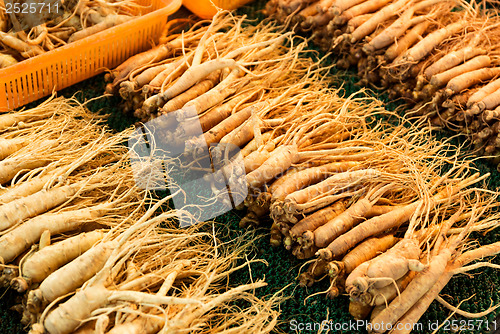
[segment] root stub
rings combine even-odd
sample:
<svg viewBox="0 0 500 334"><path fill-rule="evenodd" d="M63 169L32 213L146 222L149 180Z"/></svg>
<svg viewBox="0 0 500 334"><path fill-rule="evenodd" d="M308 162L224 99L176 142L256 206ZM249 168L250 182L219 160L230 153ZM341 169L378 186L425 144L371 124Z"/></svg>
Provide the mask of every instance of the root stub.
<svg viewBox="0 0 500 334"><path fill-rule="evenodd" d="M12 279L10 283L11 288L12 288L18 292L18 293L22 293L28 290L29 286L29 282L28 282L22 277L17 277L13 279Z"/></svg>

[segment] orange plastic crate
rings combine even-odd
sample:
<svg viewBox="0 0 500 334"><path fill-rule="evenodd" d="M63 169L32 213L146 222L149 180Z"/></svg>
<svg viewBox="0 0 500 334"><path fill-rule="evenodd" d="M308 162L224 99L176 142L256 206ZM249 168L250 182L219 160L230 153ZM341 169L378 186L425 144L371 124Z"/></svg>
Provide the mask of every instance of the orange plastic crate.
<svg viewBox="0 0 500 334"><path fill-rule="evenodd" d="M35 57L23 61L7 68L0 70L0 112L11 110L51 94L54 89L59 90L67 87L115 67L133 55L146 50L151 47L152 43L157 41L167 22L167 17L181 6L182 0L140 0L136 3L147 7L142 9L138 14L142 15L122 24Z"/></svg>
<svg viewBox="0 0 500 334"><path fill-rule="evenodd" d="M183 0L183 5L191 11L197 15L202 18L208 19L213 17L217 12L217 8L232 10L244 5L254 0Z"/></svg>

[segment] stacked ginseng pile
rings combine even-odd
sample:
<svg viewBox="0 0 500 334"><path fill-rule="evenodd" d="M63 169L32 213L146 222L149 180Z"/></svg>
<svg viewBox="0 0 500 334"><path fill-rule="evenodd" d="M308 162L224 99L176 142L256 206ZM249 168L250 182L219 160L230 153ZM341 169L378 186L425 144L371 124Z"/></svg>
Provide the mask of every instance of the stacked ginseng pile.
<svg viewBox="0 0 500 334"><path fill-rule="evenodd" d="M416 114L428 117L432 125L445 126L467 134L480 155L494 156L496 164L500 153L499 121L500 109L500 69L497 58L499 46L496 36L500 35L497 10L484 10L473 3L469 5L453 1L417 0L379 1L299 0L295 1L272 0L267 3L266 9L269 15L305 34L312 34L312 38L324 51L331 51L340 68L356 67L361 80L360 84L382 87L388 91L391 98L402 97L412 105Z"/></svg>
<svg viewBox="0 0 500 334"><path fill-rule="evenodd" d="M0 69L13 65L22 60L36 56L72 42L86 37L125 22L133 18L131 9L138 8L138 4L129 0L113 1L78 0L76 1L68 1L63 4L54 2L43 4L24 2L9 2L0 4ZM44 17L50 17L35 24L29 20L38 20ZM30 29L25 29L25 25L36 26ZM51 13L55 18L50 19ZM12 17L17 18L13 22Z"/></svg>
<svg viewBox="0 0 500 334"><path fill-rule="evenodd" d="M266 285L262 281L230 288L226 279L230 273L249 265L245 260L241 266L235 266L235 261L242 258L252 240L243 237L228 243L220 243L212 233L199 232L194 229L184 230L172 227L160 227L160 225L172 226L178 211L169 210L152 217L159 204L171 198L171 195L158 202L141 217L134 221L135 225L113 229L91 250L101 253L105 250L104 262L75 294L57 306L49 304L30 333L135 333L139 334L168 333L187 333L195 331L202 333L219 333L246 332L269 333L276 324L278 312L274 310L277 298L269 298L265 301L255 297L253 290ZM33 298L28 297L28 307L37 307L40 288L33 291ZM59 284L74 276L75 272L66 272L57 277ZM235 308L235 300L250 306Z"/></svg>
<svg viewBox="0 0 500 334"><path fill-rule="evenodd" d="M199 115L202 129L206 132L236 111L259 99L263 93L271 90L275 87L282 87L290 83L296 83L307 69L302 59L296 59L304 45L288 51L284 50L282 45L291 33L278 33L272 24L262 25L258 28L251 26L241 27L242 21L235 26L230 16L216 19L209 25L195 24L192 29L182 34L172 34L155 48L132 57L107 75L107 79L112 81L106 88L108 93L118 93L125 101L124 108L126 112L130 112L143 121L184 108L190 107ZM215 107L230 98L231 103L220 108ZM280 96L276 93L271 103L278 104ZM179 129L177 134L189 133L189 129ZM247 119L243 119L229 129L230 131ZM277 124L281 120L269 121L270 125ZM284 73L288 69L292 70L284 78ZM173 20L170 25L176 25Z"/></svg>
<svg viewBox="0 0 500 334"><path fill-rule="evenodd" d="M212 147L212 157L224 157L225 164L216 175L232 184L242 181L250 192L245 201L248 211L240 226L259 225L269 213L272 219L271 243L276 246L283 245L301 259L311 259L309 267L301 277L302 284L309 285L322 278L331 277L329 294L332 298L345 291L351 295L351 313L357 318L372 317L371 324L386 324L374 331L384 332L389 324L416 322L453 274L487 264L463 267L473 260L498 253L499 243L463 252L470 233L496 227L498 215L494 213L496 194L469 187L488 177L472 173L466 161L451 160L445 156L457 148L429 139L429 130L378 124L371 116L388 113L376 102L359 95L342 98L326 84L325 70L301 55L305 45L279 32L271 25L263 23L243 29L244 19L221 12L210 22L200 22L190 30L174 36L154 49L129 59L107 77L114 80L106 89L121 95L128 109L145 122L152 119L169 120L169 115L177 115L163 138L183 146L183 154L193 154L193 163L197 162L197 148L219 143L232 144L239 147L243 166L221 146ZM203 135L196 135L185 121L187 117L200 122Z"/></svg>
<svg viewBox="0 0 500 334"><path fill-rule="evenodd" d="M3 286L11 286L19 292L27 292L28 299L23 301L23 323L35 322L46 305L76 289L100 269L104 262L107 250L94 251L87 261L73 261L104 237L105 229L116 224L141 202L141 191L134 186L130 171L123 162L125 150L121 143L125 135L114 135L102 128L101 121L74 101L59 98L49 100L30 110L0 115L0 167L1 171L0 208L1 215L0 256L3 264L2 281ZM69 270L70 279L65 279L62 273ZM72 269L63 269L68 262ZM136 216L141 214L140 205ZM35 308L28 306L36 304Z"/></svg>
<svg viewBox="0 0 500 334"><path fill-rule="evenodd" d="M268 333L274 326L278 313L273 309L277 298L258 300L251 291L263 285L263 281L228 289L226 281L228 274L238 269L235 264L252 240L252 235L245 235L234 241L222 244L213 233L206 233L194 228L188 230L176 228L177 210L168 210L158 213L171 196L158 201L137 187L128 160L128 150L124 143L132 133L133 128L114 135L102 125L102 118L90 113L77 100L51 99L32 109L0 115L0 257L2 265L0 284L21 293L20 304L12 308L22 313L22 324L33 325L31 333L90 333L109 331L113 333L156 333L164 327L164 332L188 331L194 328L200 332L223 333L228 329L221 321L227 321L234 330ZM243 308L236 311L228 307L235 299L250 302L252 308Z"/></svg>
<svg viewBox="0 0 500 334"><path fill-rule="evenodd" d="M252 195L247 198L248 212L240 225L257 224L268 212L273 220L271 228L271 244L289 249L298 259L309 259L307 270L299 276L301 286L309 286L325 278L331 279L327 295L332 298L346 292L351 296L350 312L357 319L365 319L371 314L370 326L381 332L389 331L390 326L404 326L402 332L409 332L454 273L491 265L485 263L458 270L471 261L499 253L500 242L460 254L471 231L490 230L498 225L498 213L494 214L496 196L484 191L467 188L481 180L478 174L468 175L466 163L462 162L441 177L437 173L447 161L443 153L452 148L429 140L421 140L429 135L428 131L402 128L390 128L383 131L378 127L365 128L355 135L348 130L337 127L333 118L341 119L334 108L329 114L312 114L310 119L297 119L284 136L290 139L271 152L269 158L247 175L248 186L252 189ZM318 137L318 151L300 151L304 140L311 140L310 134L317 134L321 130L339 137L345 132L343 142L337 143L331 137ZM333 154L334 149L324 149L328 142L332 147L341 144L346 151L365 147L366 152ZM316 98L311 101L330 101L334 98L322 93L309 93ZM355 102L346 100L343 108L358 110ZM327 104L323 103L316 107L321 110ZM463 312L458 313L467 316L476 316ZM327 120L322 124L319 116ZM494 309L485 310L483 316Z"/></svg>

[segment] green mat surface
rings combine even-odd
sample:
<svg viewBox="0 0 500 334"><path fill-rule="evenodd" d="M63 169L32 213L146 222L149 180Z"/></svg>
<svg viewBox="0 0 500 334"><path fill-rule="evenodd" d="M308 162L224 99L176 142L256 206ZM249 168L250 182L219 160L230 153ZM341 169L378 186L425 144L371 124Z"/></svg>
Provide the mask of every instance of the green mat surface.
<svg viewBox="0 0 500 334"><path fill-rule="evenodd" d="M261 237L255 244L254 250L248 254L248 258L264 259L268 264L258 263L251 265L251 270L242 270L230 277L231 285L247 283L251 280L264 279L268 283L267 287L257 290L257 294L262 297L270 295L283 289L283 295L289 297L280 304L281 316L277 331L287 333L320 333L317 327L309 331L306 326L317 326L326 320L330 330L324 329L321 333L366 333L363 326L358 327L348 312L348 297L342 296L333 300L326 299L323 293L304 300L307 296L328 289L328 282L324 281L311 288L302 288L297 285L295 279L303 261L296 260L285 248L272 248L269 244L268 228L271 224L268 220L257 232ZM461 275L452 279L442 292L445 299L455 306L461 301L471 298L461 304L461 309L471 312L480 312L493 305L500 303L500 272L489 268L472 272L473 276ZM434 301L424 316L420 320L421 326L414 333L431 333L437 324L447 324L438 333L500 333L500 317L495 323L495 318L500 312L494 312L485 317L471 320L455 315L446 320L452 313ZM128 127L136 121L133 117L123 114L119 107L120 99L116 97L108 97L92 101L87 105L91 110L97 113L110 115L108 121L109 126L118 131ZM14 334L27 332L20 323L20 316L9 308L16 303L17 294L9 290L0 292L0 334ZM68 97L75 95L82 102L102 95L104 91L104 76L100 75L64 90L59 94ZM354 84L358 79L352 72L336 73L332 70L332 86L342 86L346 96L361 89ZM231 228L229 238L239 235L244 232L237 225L246 212L234 210L220 217L215 220ZM491 189L500 188L500 174L492 164L479 160L475 165L481 173L492 173L487 185ZM237 13L247 15L251 18L263 19L261 11L266 1L256 1L250 6L243 7ZM500 240L500 230L489 233L487 236L476 235L480 244L487 244ZM389 101L382 92L373 91L369 93L385 102L386 108L393 109L398 105L397 101ZM434 134L439 138L446 138L453 134L444 131ZM464 138L457 138L455 143L459 144ZM500 259L493 259L493 263L500 264ZM303 326L304 330L300 331L298 326ZM35 103L27 107L34 107Z"/></svg>

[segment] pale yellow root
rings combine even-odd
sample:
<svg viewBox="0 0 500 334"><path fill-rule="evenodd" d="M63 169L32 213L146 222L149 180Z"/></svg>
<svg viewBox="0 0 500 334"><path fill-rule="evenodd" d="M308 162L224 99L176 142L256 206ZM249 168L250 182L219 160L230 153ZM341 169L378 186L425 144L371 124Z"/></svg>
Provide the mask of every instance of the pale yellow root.
<svg viewBox="0 0 500 334"><path fill-rule="evenodd" d="M417 262L420 254L420 248L416 239L403 239L394 246L382 254L366 262L369 266L365 267L357 267L348 277L346 284L346 291L350 294L352 298L356 298L361 294L366 293L370 288L381 289L392 284L397 280L404 276L410 269L413 269L413 261ZM372 300L370 295L370 300L366 301L368 304Z"/></svg>
<svg viewBox="0 0 500 334"><path fill-rule="evenodd" d="M220 71L215 71L192 87L168 101L164 106L159 109L160 114L166 114L176 110L180 109L188 103L194 99L205 93L217 84L220 75Z"/></svg>
<svg viewBox="0 0 500 334"><path fill-rule="evenodd" d="M487 68L491 63L491 58L487 55L480 55L460 65L455 66L443 72L433 75L430 80L430 84L437 88L445 85L451 80L456 77L465 73L483 68Z"/></svg>
<svg viewBox="0 0 500 334"><path fill-rule="evenodd" d="M410 333L411 324L417 323L420 318L428 308L433 301L437 298L439 293L450 280L457 269L472 261L497 254L500 252L500 242L487 245L465 252L454 261L449 262L444 272L433 286L402 316L398 319L398 323L402 324L403 329L393 332L400 334L406 334ZM453 311L458 311L458 313L468 317L474 317L477 315L483 316L496 308L496 307L490 308L484 312L477 314L463 313L452 306Z"/></svg>
<svg viewBox="0 0 500 334"><path fill-rule="evenodd" d="M0 215L1 219L0 224L0 231L3 231L11 227L25 219L36 216L49 210L67 201L80 191L83 185L82 183L77 183L69 185L53 188L46 190L42 190L29 196L12 201L0 207Z"/></svg>
<svg viewBox="0 0 500 334"><path fill-rule="evenodd" d="M334 22L338 24L343 24L347 23L351 19L357 16L373 12L383 7L391 1L387 0L379 0L381 1L373 0L362 1L361 3L350 8L345 11L340 15L338 17L334 18ZM345 36L341 36L340 35L341 39L335 40L334 45L336 45L344 40Z"/></svg>
<svg viewBox="0 0 500 334"><path fill-rule="evenodd" d="M161 59L165 58L172 54L176 49L182 47L182 41L180 37L178 37L165 44L159 45L152 49L142 53L136 55L128 59L114 70L112 71L115 76L112 86L117 86L119 83L127 78L131 71L144 64L151 62L157 61Z"/></svg>
<svg viewBox="0 0 500 334"><path fill-rule="evenodd" d="M490 80L500 74L500 68L496 67L494 68L484 68L462 74L462 75L456 77L449 81L446 87L445 93L448 97L459 93L470 87L475 85L481 82Z"/></svg>
<svg viewBox="0 0 500 334"><path fill-rule="evenodd" d="M108 15L104 20L104 21L92 26L79 31L75 33L69 38L68 43L70 43L79 40L97 33L112 27L128 21L134 17L123 15Z"/></svg>
<svg viewBox="0 0 500 334"><path fill-rule="evenodd" d="M49 230L44 230L41 236L40 237L38 248L38 250L42 250L44 248L51 245L51 235Z"/></svg>
<svg viewBox="0 0 500 334"><path fill-rule="evenodd" d="M328 270L328 275L333 278L342 275L348 275L357 267L361 264L370 260L393 246L397 243L399 239L390 234L380 237L373 237L368 239L361 243L344 256L341 261L334 261L328 262L327 268Z"/></svg>
<svg viewBox="0 0 500 334"><path fill-rule="evenodd" d="M477 47L473 47L469 46L459 50L450 52L435 62L424 70L424 76L426 80L430 80L432 76L443 72L462 63L462 62L474 57L480 55L486 54L486 50Z"/></svg>
<svg viewBox="0 0 500 334"><path fill-rule="evenodd" d="M95 329L96 325L96 321L91 321L87 322L74 331L73 334L97 334ZM42 333L46 332L45 331L45 329L43 325L38 323L34 325L33 324L32 328L36 325L40 325L38 326L42 327Z"/></svg>
<svg viewBox="0 0 500 334"><path fill-rule="evenodd" d="M12 128L12 127L21 123L27 123L32 122L38 120L45 119L49 117L54 113L54 109L51 108L58 102L58 99L49 99L41 104L36 108L21 112L1 114L0 117L0 132L3 132Z"/></svg>
<svg viewBox="0 0 500 334"><path fill-rule="evenodd" d="M80 291L64 303L60 305L54 310L49 313L43 324L48 332L53 334L72 333L81 322L79 319L85 319L89 317L91 311L105 304L109 295L109 291L102 286L96 286L91 288L85 289Z"/></svg>
<svg viewBox="0 0 500 334"><path fill-rule="evenodd" d="M193 99L186 104L185 107L193 107L196 111L199 114L223 101L229 96L236 92L236 88L234 87L236 79L242 76L242 71L239 69L233 69L230 74L214 87L205 93Z"/></svg>
<svg viewBox="0 0 500 334"><path fill-rule="evenodd" d="M40 47L36 46L32 46L18 38L12 33L7 33L0 31L0 41L7 46L17 51L26 58L35 56L45 53Z"/></svg>
<svg viewBox="0 0 500 334"><path fill-rule="evenodd" d="M252 113L257 111L262 108L268 104L265 102L258 102L242 109L231 115L212 128L208 131L203 134L204 138L207 144L218 143L223 137L242 124L251 117Z"/></svg>
<svg viewBox="0 0 500 334"><path fill-rule="evenodd" d="M401 13L398 19L362 47L366 54L374 53L375 51L388 46L394 43L396 39L400 38L411 26L422 22L430 17L422 15L421 16L413 17L415 10L418 10L417 6L408 8L402 13ZM439 1L437 0L429 0L418 3L421 6L431 5Z"/></svg>
<svg viewBox="0 0 500 334"><path fill-rule="evenodd" d="M382 310L386 308L386 307L385 303L384 305L376 305L372 310L372 311L370 315L370 322L373 321L373 320Z"/></svg>
<svg viewBox="0 0 500 334"><path fill-rule="evenodd" d="M326 177L332 174L345 172L355 170L361 168L359 162L347 161L345 162L335 162L315 167L312 167L299 172L298 174L279 187L276 187L272 193L273 200L284 200L286 196L305 187L318 182L322 180Z"/></svg>
<svg viewBox="0 0 500 334"><path fill-rule="evenodd" d="M64 240L58 243L45 247L32 255L24 262L21 269L22 271L22 278L30 282L35 283L43 281L49 275L63 265L71 261L92 247L93 245L104 237L104 232L99 230L86 233L82 233L70 238Z"/></svg>
<svg viewBox="0 0 500 334"><path fill-rule="evenodd" d="M399 225L408 220L423 203L422 199L404 206L400 207L388 213L370 219L360 224L336 239L326 248L318 250L318 254L324 259L329 261L346 253L351 248L366 238L375 234L383 232ZM479 173L477 173L453 186L442 190L431 198L428 204L429 210L443 200L451 197L459 192L462 188L474 183L479 180L489 176L489 173L479 177Z"/></svg>
<svg viewBox="0 0 500 334"><path fill-rule="evenodd" d="M47 158L42 158L33 154L29 154L18 158L14 157L3 160L0 163L0 185L8 182L12 180L17 174L35 169L41 167L48 165L52 161Z"/></svg>
<svg viewBox="0 0 500 334"><path fill-rule="evenodd" d="M30 143L28 141L26 138L20 137L21 138L4 139L0 138L0 160L2 160L20 149Z"/></svg>
<svg viewBox="0 0 500 334"><path fill-rule="evenodd" d="M259 167L247 175L247 182L250 188L260 188L264 184L268 182L278 175L285 172L291 165L299 160L298 150L296 145L284 145L274 150L272 155Z"/></svg>
<svg viewBox="0 0 500 334"><path fill-rule="evenodd" d="M208 61L199 65L191 67L187 70L182 75L176 83L171 86L163 93L161 97L166 101L174 97L183 92L195 84L195 83L204 78L213 72L227 67L232 68L236 67L236 62L232 59L217 59Z"/></svg>
<svg viewBox="0 0 500 334"><path fill-rule="evenodd" d="M409 334L413 325L418 322L420 318L434 300L439 293L449 281L452 277L452 272L446 272L441 275L438 280L427 293L418 300L402 317L398 319L398 323L403 325L402 329L393 331L394 333L403 334ZM373 322L380 312L370 320ZM450 265L447 269L454 266Z"/></svg>
<svg viewBox="0 0 500 334"><path fill-rule="evenodd" d="M380 278L389 277L394 280L396 280L404 276L410 269L408 261L411 260L418 260L420 256L421 250L420 251L418 240L406 238L400 241L393 247L383 254L373 259L367 271L367 276L371 278ZM380 281L373 284L374 288L382 288L382 287L390 284L390 281L385 283Z"/></svg>
<svg viewBox="0 0 500 334"><path fill-rule="evenodd" d="M49 313L44 322L44 326L49 333L60 334L71 334L81 323L81 319L87 319L95 309L105 306L108 301L113 301L118 300L138 303L159 304L167 304L171 305L178 304L201 304L201 300L195 299L152 295L148 293L129 291L115 291L109 290L100 284L82 289L67 301L60 305L54 310Z"/></svg>
<svg viewBox="0 0 500 334"><path fill-rule="evenodd" d="M271 154L272 153L265 149L261 150L258 150L251 153L243 159L245 169L245 173L249 173L260 167L271 155Z"/></svg>
<svg viewBox="0 0 500 334"><path fill-rule="evenodd" d="M259 144L256 138L254 138L246 145L240 150L240 152L243 158L244 158L259 148ZM272 138L273 132L271 131L267 131L262 134L261 138L260 138L262 143L265 143Z"/></svg>
<svg viewBox="0 0 500 334"><path fill-rule="evenodd" d="M30 291L28 295L27 308L32 313L38 313L41 305L47 302L52 302L58 298L74 291L81 286L98 272L104 265L116 245L116 242L111 241L101 243L90 249L74 260L50 274L40 285L38 289Z"/></svg>
<svg viewBox="0 0 500 334"><path fill-rule="evenodd" d="M147 69L140 74L136 76L133 82L134 86L134 88L141 88L145 85L150 84L153 79L162 72L167 69L174 69L173 65L176 61L172 62L169 62L154 66ZM160 82L157 86L161 86Z"/></svg>
<svg viewBox="0 0 500 334"><path fill-rule="evenodd" d="M413 47L408 50L403 57L402 62L409 61L407 62L415 63L419 61L435 48L438 45L444 40L449 37L463 29L468 25L468 20L462 20L449 24L449 25L430 33Z"/></svg>
<svg viewBox="0 0 500 334"><path fill-rule="evenodd" d="M146 96L151 96L143 103L147 104L152 102L151 97L154 101L157 97L152 96L152 94L158 94L161 90L163 86L171 83L179 77L188 67L187 61L190 59L189 55L186 59L182 58L175 61L171 63L163 70L158 74L147 84L142 87L142 93ZM153 111L155 105L154 102L151 106L153 109L149 109L149 111Z"/></svg>
<svg viewBox="0 0 500 334"><path fill-rule="evenodd" d="M298 222L291 228L290 233L292 239L297 240L299 244L303 244L302 235L308 231L312 232L329 221L329 220L333 219L339 215L345 210L347 205L346 201L339 201L323 209L317 211L312 214L305 217ZM280 213L283 214L284 212Z"/></svg>
<svg viewBox="0 0 500 334"><path fill-rule="evenodd" d="M235 298L246 291L265 286L267 285L260 281L251 284L243 285L231 289L210 299L208 302L201 304L196 308L187 308L183 310L185 312L179 312L164 328L167 333L180 333L184 330L190 327L192 323L198 318L202 317L203 315L219 305Z"/></svg>
<svg viewBox="0 0 500 334"><path fill-rule="evenodd" d="M127 281L121 284L117 285L117 289L121 290L138 291L146 290L149 286L154 286L166 276L157 294L161 296L165 296L172 286L182 269L183 270L188 271L193 262L186 259L182 259L171 263L173 268L169 267L165 267L150 273L141 275L135 278L133 275L127 278Z"/></svg>
<svg viewBox="0 0 500 334"><path fill-rule="evenodd" d="M330 4L331 7L327 9L325 5L322 5L321 8L323 11L332 10L335 16L339 15L344 11L361 3L365 1L363 0L348 0L346 1L334 1L333 4Z"/></svg>
<svg viewBox="0 0 500 334"><path fill-rule="evenodd" d="M371 33L375 30L377 26L385 21L390 17L397 14L410 0L398 0L384 7L378 11L370 18L364 23L352 32L350 42L353 43L357 42Z"/></svg>
<svg viewBox="0 0 500 334"><path fill-rule="evenodd" d="M34 177L30 180L16 184L11 187L5 189L5 192L0 193L0 205L8 203L33 194L43 189L45 185L57 175L57 171L53 171L41 176Z"/></svg>
<svg viewBox="0 0 500 334"><path fill-rule="evenodd" d="M382 288L378 289L372 287L367 291L371 296L372 300L370 302L371 305L384 305L384 306L398 296L399 293L404 290L416 274L418 272L410 271L403 277L396 281L396 284L390 284Z"/></svg>
<svg viewBox="0 0 500 334"><path fill-rule="evenodd" d="M95 206L78 210L65 211L57 213L49 213L35 217L25 222L19 226L0 237L0 258L4 263L8 263L15 259L19 255L38 241L44 231L49 231L53 235L71 231L79 228L87 222L94 222L112 209L114 204L110 203L105 203Z"/></svg>
<svg viewBox="0 0 500 334"><path fill-rule="evenodd" d="M387 49L384 55L385 60L389 63L402 57L403 53L410 47L415 43L422 38L421 36L427 29L431 24L429 21L425 21L416 25Z"/></svg>
<svg viewBox="0 0 500 334"><path fill-rule="evenodd" d="M6 68L13 65L18 63L18 61L13 57L9 55L4 54L0 54L0 69L2 68Z"/></svg>
<svg viewBox="0 0 500 334"><path fill-rule="evenodd" d="M121 334L125 333L130 334L152 334L156 333L161 330L164 325L164 320L156 317L140 317L129 322L126 322L115 326L106 334Z"/></svg>
<svg viewBox="0 0 500 334"><path fill-rule="evenodd" d="M467 103L467 108L471 108L474 104L479 102L484 98L498 89L500 89L500 78L491 81L486 85L482 87L468 98Z"/></svg>
<svg viewBox="0 0 500 334"><path fill-rule="evenodd" d="M400 317L401 317L414 306L416 302L428 292L438 281L441 276L445 271L446 266L452 255L450 249L446 248L437 256L431 259L428 267L416 275L399 297L393 300L386 309L385 309L372 320L372 324L384 324L394 326ZM385 330L374 328L374 333L383 333Z"/></svg>
<svg viewBox="0 0 500 334"><path fill-rule="evenodd" d="M370 200L364 197L353 204L338 216L332 219L323 225L314 230L314 244L320 248L328 246L335 238L351 228L364 219L364 218L373 205Z"/></svg>
<svg viewBox="0 0 500 334"><path fill-rule="evenodd" d="M325 195L334 194L336 189L340 189L344 187L354 185L363 180L380 176L381 172L375 169L359 169L361 170L348 171L335 174L318 183L314 184L290 194L285 197L285 211L288 211L288 207L290 208L289 213L294 211L293 207L297 204L304 204L312 200L317 199Z"/></svg>

